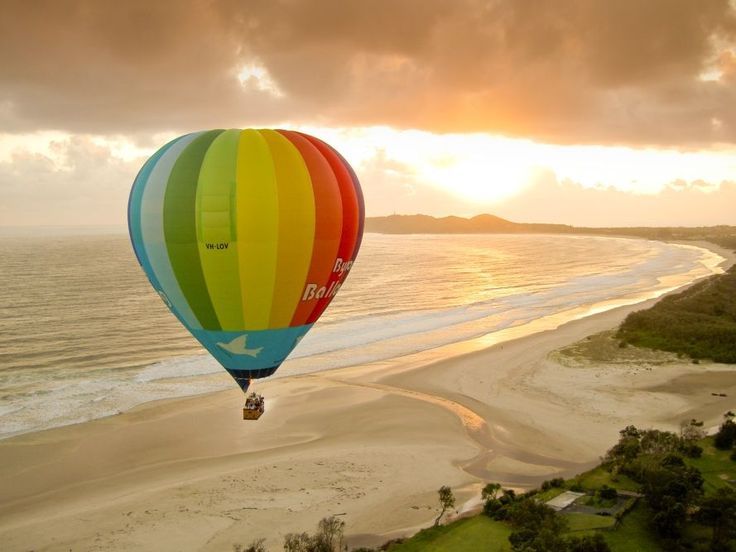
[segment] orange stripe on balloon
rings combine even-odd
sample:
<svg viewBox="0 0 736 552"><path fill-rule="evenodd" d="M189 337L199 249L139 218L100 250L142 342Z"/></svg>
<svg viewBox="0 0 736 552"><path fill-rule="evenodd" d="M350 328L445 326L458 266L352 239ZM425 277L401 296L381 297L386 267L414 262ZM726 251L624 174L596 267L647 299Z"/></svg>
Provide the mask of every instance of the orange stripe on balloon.
<svg viewBox="0 0 736 552"><path fill-rule="evenodd" d="M290 324L296 326L305 324L321 298L328 292L328 285L334 266L341 240L343 225L343 211L340 189L337 179L329 163L316 147L307 139L296 132L279 130L298 150L305 162L311 178L315 204L315 236L310 266L301 298Z"/></svg>
<svg viewBox="0 0 736 552"><path fill-rule="evenodd" d="M336 178L340 193L340 199L342 206L342 225L340 241L333 267L337 264L338 259L344 262L350 261L357 243L359 224L359 205L354 183L350 172L337 154L321 140L305 134L299 133L315 147L329 164ZM316 305L306 320L307 324L315 322L331 302L334 292L318 300ZM326 285L328 290L335 291L336 287L341 285L347 275L347 271L339 272L332 272Z"/></svg>

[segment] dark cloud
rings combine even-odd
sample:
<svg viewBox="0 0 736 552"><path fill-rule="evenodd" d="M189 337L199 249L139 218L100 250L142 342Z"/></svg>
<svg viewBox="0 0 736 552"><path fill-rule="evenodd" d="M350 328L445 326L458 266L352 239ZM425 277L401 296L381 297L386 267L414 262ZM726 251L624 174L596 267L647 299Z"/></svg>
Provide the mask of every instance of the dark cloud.
<svg viewBox="0 0 736 552"><path fill-rule="evenodd" d="M99 0L41 1L4 1L0 30L0 128L12 131L56 128L77 132L121 133L264 124L277 121L346 125L384 124L440 131L489 131L568 143L652 143L699 147L716 142L736 142L736 86L734 81L735 11L729 0L571 0L564 2L536 0L403 0L315 0L127 1ZM237 69L252 62L264 66L285 96L279 98L253 86L243 88L236 77ZM697 78L709 69L715 76L708 81Z"/></svg>

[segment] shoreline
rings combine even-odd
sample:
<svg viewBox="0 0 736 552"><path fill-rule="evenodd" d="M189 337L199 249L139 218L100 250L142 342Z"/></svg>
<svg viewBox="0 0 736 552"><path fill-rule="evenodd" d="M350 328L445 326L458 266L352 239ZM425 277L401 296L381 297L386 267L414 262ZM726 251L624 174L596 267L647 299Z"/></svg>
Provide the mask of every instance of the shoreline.
<svg viewBox="0 0 736 552"><path fill-rule="evenodd" d="M233 390L147 403L122 414L79 424L16 436L0 441L0 485L6 490L0 508L0 537L8 549L143 550L220 550L264 536L270 549L279 550L285 532L312 531L321 517L344 513L351 546L382 543L390 537L416 530L433 517L437 488L450 484L460 504L472 502L487 479L525 488L546 479L585 471L613 444L622 425L675 424L682 418L706 415L716 419L721 404L734 405L734 400L704 395L709 384L736 369L713 364L664 366L562 366L547 357L551 352L617 325L627 313L654 304L659 298L579 318L560 326L494 345L491 339L478 339L385 361L268 381L261 386L270 408L256 425L240 421L241 393ZM736 257L731 251L726 260L732 266ZM736 395L736 385L728 388L730 398Z"/></svg>
<svg viewBox="0 0 736 552"><path fill-rule="evenodd" d="M134 367L136 374L123 375L122 386L115 386L108 398L104 394L82 397L81 409L75 411L71 402L64 402L63 393L56 410L41 409L38 401L11 401L9 411L10 418L0 435L0 440L28 433L85 422L126 412L145 404L173 398L184 398L228 389L231 381L222 379L222 372L217 362L200 348L198 353L151 360L148 364ZM447 352L439 355L439 359L457 354L451 347L456 343L477 343L476 348L484 348L498 342L537 332L575 319L623 305L633 304L658 297L672 290L687 284L707 270L712 271L718 254L731 254L721 248L716 254L701 254L700 262L684 272L660 277L655 285L651 278L655 273L649 275L650 290L625 289L610 297L587 298L595 302L547 315L549 323L539 324L539 312L531 312L524 320L515 320L512 326L503 329L488 327L473 327L473 318L461 322L462 330L452 325L446 329L446 335L422 341L420 332L409 333L410 337L419 340L411 347L402 346L402 335L381 339L378 343L366 342L359 346L358 357L347 355L333 357L330 350L300 356L298 352L272 379L383 360L399 359L403 357L436 349ZM672 245L680 245L702 247L708 243L672 241ZM604 240L643 240L627 236L603 236ZM142 382L153 382L152 386L135 387L139 377ZM46 396L54 405L56 393ZM428 362L438 358L429 354ZM105 384L99 379L91 383ZM74 388L73 384L60 387ZM179 371L181 363L184 373ZM20 412L17 418L14 412Z"/></svg>

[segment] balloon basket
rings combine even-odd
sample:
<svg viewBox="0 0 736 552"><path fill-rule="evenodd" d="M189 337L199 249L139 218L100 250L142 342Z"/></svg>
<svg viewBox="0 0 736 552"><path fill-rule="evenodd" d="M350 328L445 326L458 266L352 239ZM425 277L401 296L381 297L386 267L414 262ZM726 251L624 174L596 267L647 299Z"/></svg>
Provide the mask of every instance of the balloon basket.
<svg viewBox="0 0 736 552"><path fill-rule="evenodd" d="M250 409L243 407L243 420L258 420L261 416L263 414L263 410Z"/></svg>
<svg viewBox="0 0 736 552"><path fill-rule="evenodd" d="M265 410L265 401L263 397L255 393L251 393L247 398L243 410L243 420L256 420L261 417Z"/></svg>

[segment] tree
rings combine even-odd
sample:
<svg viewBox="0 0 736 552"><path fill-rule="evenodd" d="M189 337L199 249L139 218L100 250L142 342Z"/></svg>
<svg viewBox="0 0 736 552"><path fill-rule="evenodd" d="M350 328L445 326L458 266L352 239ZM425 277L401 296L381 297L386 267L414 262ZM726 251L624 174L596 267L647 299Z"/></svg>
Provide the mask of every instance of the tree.
<svg viewBox="0 0 736 552"><path fill-rule="evenodd" d="M442 517L448 509L454 508L455 504L455 498L449 486L442 486L438 491L441 510L439 516L435 519L434 526L436 527L438 526Z"/></svg>
<svg viewBox="0 0 736 552"><path fill-rule="evenodd" d="M335 516L331 516L320 520L318 527L318 532L312 536L305 532L301 533L290 533L285 536L283 545L285 552L342 552L345 522Z"/></svg>
<svg viewBox="0 0 736 552"><path fill-rule="evenodd" d="M629 425L619 432L619 433L622 438L627 437L631 437L639 439L641 435L641 431L633 425Z"/></svg>
<svg viewBox="0 0 736 552"><path fill-rule="evenodd" d="M711 546L711 550L728 550L728 541L736 536L736 490L729 488L719 488L713 496L704 499L696 516L698 521L703 524L713 528Z"/></svg>
<svg viewBox="0 0 736 552"><path fill-rule="evenodd" d="M313 538L305 532L300 533L289 533L285 536L283 545L285 552L311 552L314 542Z"/></svg>
<svg viewBox="0 0 736 552"><path fill-rule="evenodd" d="M555 513L551 508L532 499L520 499L512 504L509 509L509 519L515 531L508 537L514 551L535 552L564 552L568 549L566 541L561 534L567 529L566 521Z"/></svg>
<svg viewBox="0 0 736 552"><path fill-rule="evenodd" d="M654 429L651 429L642 431L640 442L642 454L659 455L674 452L679 449L681 442L679 437L675 434L671 432Z"/></svg>
<svg viewBox="0 0 736 552"><path fill-rule="evenodd" d="M637 457L641 451L640 440L642 432L632 425L630 425L620 431L620 438L617 444L612 447L605 455L604 461L616 470L627 464Z"/></svg>
<svg viewBox="0 0 736 552"><path fill-rule="evenodd" d="M504 520L508 517L508 511L510 506L516 499L516 493L511 489L501 489L500 484L488 484L483 490L482 495L484 502L483 510L485 514L494 519L499 521ZM498 495L498 490L501 490L501 496Z"/></svg>
<svg viewBox="0 0 736 552"><path fill-rule="evenodd" d="M250 545L244 548L242 544L234 544L233 547L234 552L266 552L266 549L264 545L265 539L262 538L252 541Z"/></svg>
<svg viewBox="0 0 736 552"><path fill-rule="evenodd" d="M568 552L611 552L610 548L603 537L599 532L593 535L588 535L581 537L573 537L567 540Z"/></svg>
<svg viewBox="0 0 736 552"><path fill-rule="evenodd" d="M725 450L731 449L736 441L736 424L733 420L733 413L730 411L724 415L725 420L721 425L714 439L714 444L718 449Z"/></svg>
<svg viewBox="0 0 736 552"><path fill-rule="evenodd" d="M342 552L343 537L345 522L335 516L331 516L320 520L318 527L318 532L315 539L315 552Z"/></svg>
<svg viewBox="0 0 736 552"><path fill-rule="evenodd" d="M546 522L536 530L525 529L511 533L509 540L514 551L523 552L568 552L568 541L561 535L561 531L555 522Z"/></svg>
<svg viewBox="0 0 736 552"><path fill-rule="evenodd" d="M487 502L490 500L496 500L498 494L501 489L501 485L498 483L489 483L482 489L482 501Z"/></svg>
<svg viewBox="0 0 736 552"><path fill-rule="evenodd" d="M541 527L546 520L556 517L554 510L544 504L531 499L521 499L513 503L510 511L509 520L514 527L519 528L528 528L533 529L536 527Z"/></svg>
<svg viewBox="0 0 736 552"><path fill-rule="evenodd" d="M618 497L618 493L616 489L608 486L604 484L598 491L598 495L601 499L606 500L613 500Z"/></svg>
<svg viewBox="0 0 736 552"><path fill-rule="evenodd" d="M678 501L671 497L667 497L662 502L660 508L653 516L652 522L658 534L663 537L668 538L678 538L682 528L686 521L687 515L686 505Z"/></svg>
<svg viewBox="0 0 736 552"><path fill-rule="evenodd" d="M655 464L642 469L639 479L642 491L648 503L654 514L652 521L660 536L668 538L677 538L687 518L687 510L695 504L702 494L704 479L697 468L686 466L681 458L673 454L668 454L662 458Z"/></svg>
<svg viewBox="0 0 736 552"><path fill-rule="evenodd" d="M706 436L706 432L703 428L705 422L699 421L693 418L694 419L680 421L680 435L683 440L687 442L694 442L702 439Z"/></svg>

